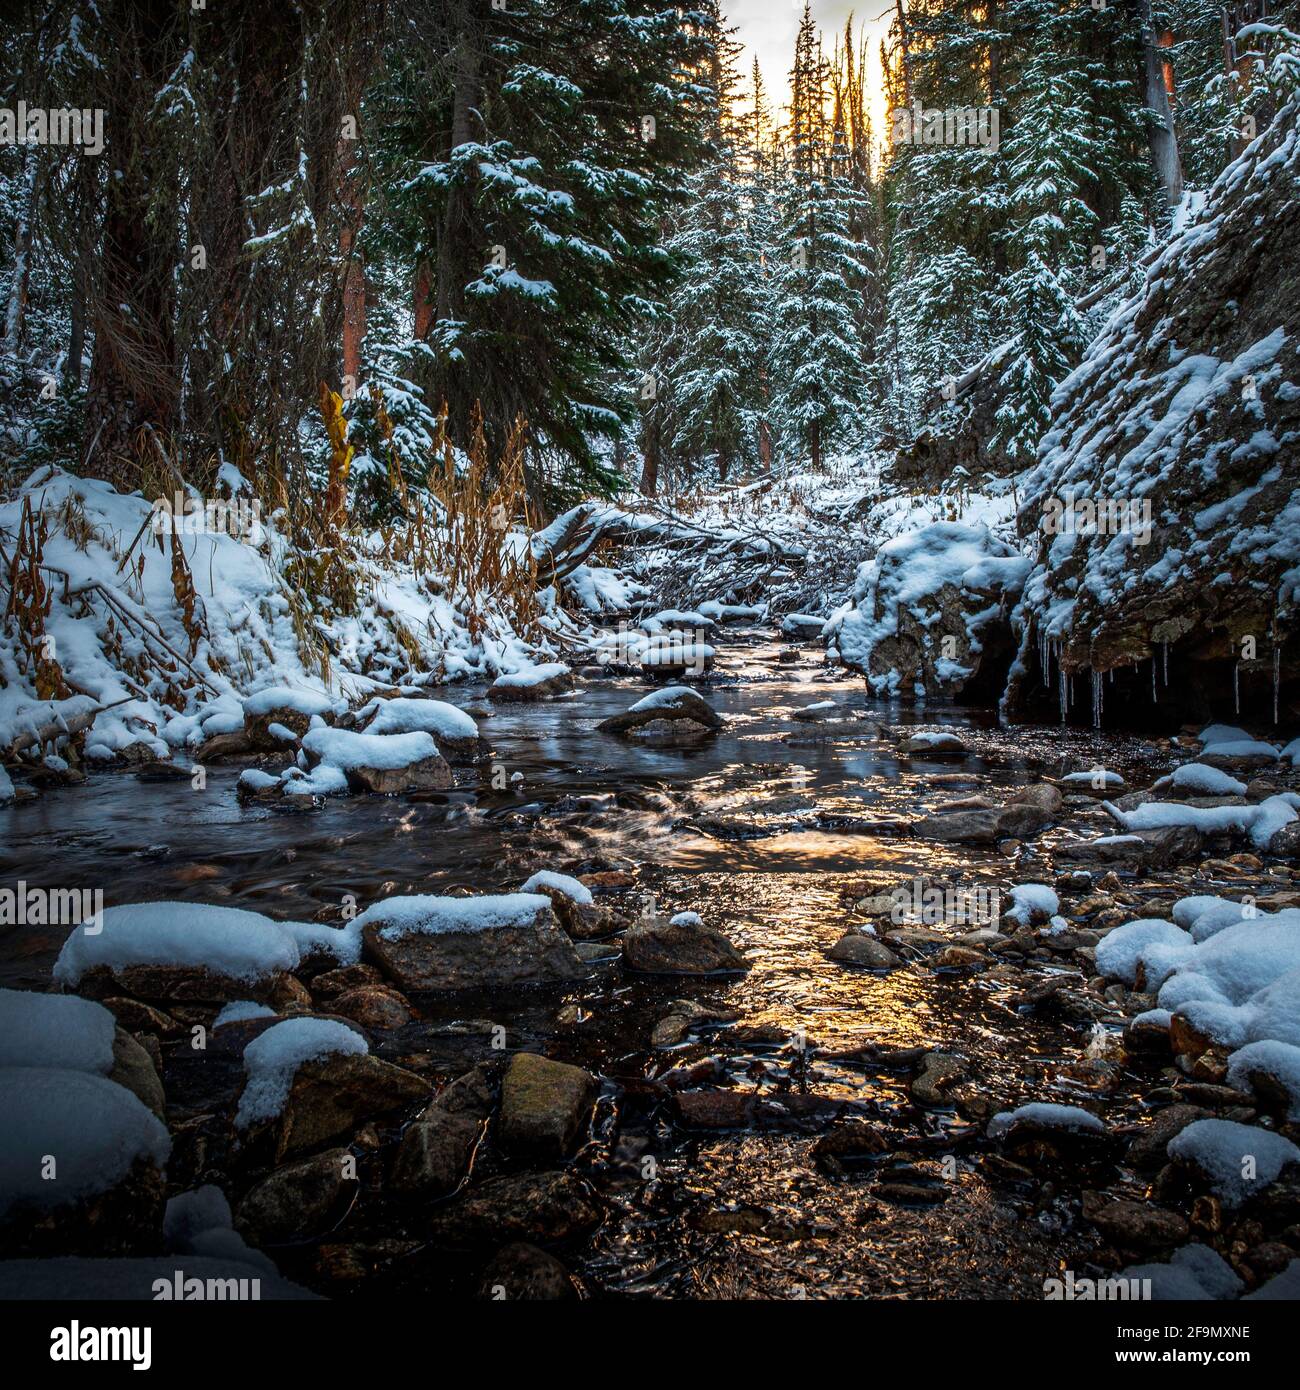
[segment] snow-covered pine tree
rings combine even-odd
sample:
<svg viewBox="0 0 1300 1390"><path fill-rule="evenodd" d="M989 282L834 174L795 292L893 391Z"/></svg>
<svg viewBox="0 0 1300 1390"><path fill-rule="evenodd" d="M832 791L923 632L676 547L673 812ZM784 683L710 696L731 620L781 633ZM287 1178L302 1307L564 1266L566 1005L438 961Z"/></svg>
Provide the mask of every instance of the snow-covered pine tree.
<svg viewBox="0 0 1300 1390"><path fill-rule="evenodd" d="M745 125L734 109L739 81L735 63L739 47L717 19L717 0L705 0L718 32L703 79L709 89L713 120L707 162L689 181L689 196L666 247L680 268L680 277L667 302L667 331L658 355L657 374L668 397L668 452L684 476L703 474L725 481L734 465L751 465L757 457L758 420L762 412L761 388L770 327L761 247L754 243L752 218L747 209L743 166Z"/></svg>
<svg viewBox="0 0 1300 1390"><path fill-rule="evenodd" d="M709 15L656 0L546 0L498 9L476 0L450 0L444 5L410 12L415 78L391 118L398 189L412 233L409 260L429 268L427 341L434 356L425 384L431 404L448 401L453 437L462 437L477 401L495 448L519 416L526 417L537 453L552 460L553 502L617 484L609 456L594 440L618 438L627 421L627 392L611 389L611 372L637 377L634 332L648 306L671 285L672 263L659 242L662 220L685 193L684 183L702 151L709 92L697 80L712 46ZM430 72L427 54L440 55Z"/></svg>
<svg viewBox="0 0 1300 1390"><path fill-rule="evenodd" d="M858 326L862 311L862 286L871 270L850 233L850 218L859 198L849 177L846 133L827 120L825 104L828 69L807 3L797 38L793 72L789 152L776 279L777 304L772 363L775 411L788 452L809 458L814 469L821 469L826 451L844 442L863 422L865 374Z"/></svg>

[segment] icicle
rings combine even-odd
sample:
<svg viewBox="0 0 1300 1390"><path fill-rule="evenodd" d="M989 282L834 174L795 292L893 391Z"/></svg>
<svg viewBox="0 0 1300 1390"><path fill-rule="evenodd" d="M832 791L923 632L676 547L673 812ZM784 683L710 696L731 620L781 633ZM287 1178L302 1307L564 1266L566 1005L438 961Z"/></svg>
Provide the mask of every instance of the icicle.
<svg viewBox="0 0 1300 1390"><path fill-rule="evenodd" d="M1058 665L1058 680L1061 723L1066 724L1068 711L1068 688L1067 675L1064 667Z"/></svg>
<svg viewBox="0 0 1300 1390"><path fill-rule="evenodd" d="M1169 682L1168 677L1168 641L1162 643L1163 665L1163 684L1167 687Z"/></svg>
<svg viewBox="0 0 1300 1390"><path fill-rule="evenodd" d="M1158 703L1157 676L1157 664L1155 655L1153 651L1151 662L1151 679L1152 697L1153 703Z"/></svg>
<svg viewBox="0 0 1300 1390"><path fill-rule="evenodd" d="M1093 728L1101 729L1104 700L1103 694L1104 688L1104 681L1101 673L1092 671L1092 680Z"/></svg>
<svg viewBox="0 0 1300 1390"><path fill-rule="evenodd" d="M1239 716L1240 714L1240 693L1239 682L1240 662L1234 662L1234 713Z"/></svg>

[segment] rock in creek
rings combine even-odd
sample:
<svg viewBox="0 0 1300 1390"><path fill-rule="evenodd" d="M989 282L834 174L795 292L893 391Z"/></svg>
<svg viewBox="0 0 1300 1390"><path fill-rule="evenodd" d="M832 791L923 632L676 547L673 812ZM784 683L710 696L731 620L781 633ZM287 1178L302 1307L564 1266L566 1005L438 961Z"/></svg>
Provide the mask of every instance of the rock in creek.
<svg viewBox="0 0 1300 1390"><path fill-rule="evenodd" d="M501 1108L498 1133L504 1148L558 1161L568 1155L592 1109L597 1088L595 1079L584 1069L523 1051L513 1056L502 1079Z"/></svg>
<svg viewBox="0 0 1300 1390"><path fill-rule="evenodd" d="M564 982L584 977L588 969L561 928L549 903L541 903L528 921L512 922L500 926L462 930L413 931L396 937L386 937L383 903L366 915L371 919L363 924L363 947L368 957L406 994Z"/></svg>
<svg viewBox="0 0 1300 1390"><path fill-rule="evenodd" d="M485 1269L479 1288L479 1298L506 1301L558 1301L574 1299L579 1295L577 1282L564 1265L552 1255L527 1242L516 1242L505 1247L496 1254Z"/></svg>
<svg viewBox="0 0 1300 1390"><path fill-rule="evenodd" d="M567 1171L500 1176L471 1189L435 1213L426 1228L430 1239L456 1245L491 1245L515 1241L559 1243L587 1235L599 1225L604 1212L597 1194L582 1177Z"/></svg>
<svg viewBox="0 0 1300 1390"><path fill-rule="evenodd" d="M865 933L851 930L843 935L828 951L829 958L843 963L872 969L891 970L899 968L903 963L900 957L888 946L876 938Z"/></svg>
<svg viewBox="0 0 1300 1390"><path fill-rule="evenodd" d="M404 1131L393 1166L390 1184L395 1191L426 1197L442 1196L454 1190L469 1171L471 1157L483 1128L482 1120L474 1115L449 1111L435 1101Z"/></svg>
<svg viewBox="0 0 1300 1390"><path fill-rule="evenodd" d="M627 930L622 940L623 963L632 970L650 973L699 974L747 971L749 963L734 944L721 932L698 921L693 922L679 920L695 914L680 914L678 919L668 920L657 918L640 920Z"/></svg>
<svg viewBox="0 0 1300 1390"><path fill-rule="evenodd" d="M279 1167L250 1190L237 1205L234 1220L236 1229L255 1247L316 1238L329 1230L342 1217L347 1197L358 1185L349 1171L355 1160L348 1149L339 1147Z"/></svg>

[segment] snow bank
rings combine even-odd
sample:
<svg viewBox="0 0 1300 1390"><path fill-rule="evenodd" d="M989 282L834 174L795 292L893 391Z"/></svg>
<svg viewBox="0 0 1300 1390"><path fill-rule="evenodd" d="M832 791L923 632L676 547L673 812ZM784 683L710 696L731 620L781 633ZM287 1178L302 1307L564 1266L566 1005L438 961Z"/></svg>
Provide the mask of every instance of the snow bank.
<svg viewBox="0 0 1300 1390"><path fill-rule="evenodd" d="M355 921L340 930L313 923L279 922L253 911L206 904L175 902L153 902L109 908L103 915L101 931L96 935L76 927L67 939L53 968L53 978L66 988L74 988L87 972L101 965L116 969L137 965L204 968L230 978L250 982L296 968L304 951L318 949L333 955L341 965L354 963L359 957L359 935Z"/></svg>
<svg viewBox="0 0 1300 1390"><path fill-rule="evenodd" d="M0 1070L0 1112L5 1118L0 1130L0 1216L21 1201L48 1209L110 1190L126 1176L136 1161L144 1158L160 1169L165 1168L172 1144L166 1128L134 1094L106 1078L83 1071L41 1067L14 1067ZM51 1181L43 1174L43 1158L51 1154L57 1163L57 1180Z"/></svg>
<svg viewBox="0 0 1300 1390"><path fill-rule="evenodd" d="M244 1129L251 1124L271 1119L280 1113L289 1094L298 1068L306 1062L329 1055L369 1053L368 1043L360 1033L336 1020L304 1017L285 1020L262 1033L244 1049L244 1067L248 1077L235 1117L235 1128Z"/></svg>

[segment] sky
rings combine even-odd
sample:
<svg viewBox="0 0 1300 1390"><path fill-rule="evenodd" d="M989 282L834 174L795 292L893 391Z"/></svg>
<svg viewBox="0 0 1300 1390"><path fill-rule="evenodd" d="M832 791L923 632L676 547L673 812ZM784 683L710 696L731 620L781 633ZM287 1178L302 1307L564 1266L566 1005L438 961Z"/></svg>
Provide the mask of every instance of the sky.
<svg viewBox="0 0 1300 1390"><path fill-rule="evenodd" d="M753 57L757 56L773 107L783 108L788 102L789 73L793 65L794 44L805 0L722 0L722 8L746 52L742 56L742 73L747 86ZM841 33L851 12L856 34L866 25L870 109L877 140L886 129L883 86L880 72L879 47L895 9L889 0L811 0L812 18L824 34L828 51L833 47L834 36Z"/></svg>

